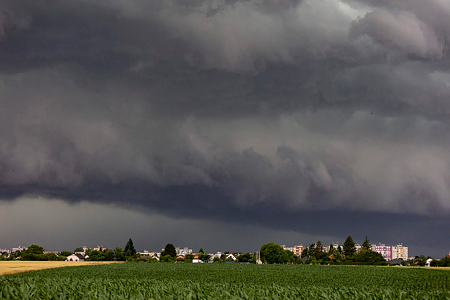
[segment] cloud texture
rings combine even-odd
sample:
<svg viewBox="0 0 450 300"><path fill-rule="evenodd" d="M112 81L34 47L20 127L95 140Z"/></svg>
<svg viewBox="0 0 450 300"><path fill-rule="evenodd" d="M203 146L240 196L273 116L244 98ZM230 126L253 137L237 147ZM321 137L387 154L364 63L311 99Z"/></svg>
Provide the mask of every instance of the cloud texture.
<svg viewBox="0 0 450 300"><path fill-rule="evenodd" d="M450 4L442 0L422 1L288 0L144 1L47 1L9 0L0 5L0 198L10 201L26 194L74 201L82 200L155 210L175 218L207 219L293 230L326 236L332 224L341 223L331 234L364 236L368 232L396 243L400 232L413 232L412 223L429 224L423 231L405 236L405 240L418 245L427 232L449 227L445 217L450 211L450 156L449 152L450 64L448 42L450 31ZM400 229L380 225L378 229L350 222L365 219L381 220ZM309 226L314 217L322 218L324 226ZM446 247L445 241L435 247Z"/></svg>

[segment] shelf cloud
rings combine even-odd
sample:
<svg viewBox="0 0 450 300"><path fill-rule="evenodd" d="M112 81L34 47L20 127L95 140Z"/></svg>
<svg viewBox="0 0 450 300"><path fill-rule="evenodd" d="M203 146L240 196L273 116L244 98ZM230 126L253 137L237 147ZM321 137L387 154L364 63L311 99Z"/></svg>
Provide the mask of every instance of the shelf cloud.
<svg viewBox="0 0 450 300"><path fill-rule="evenodd" d="M450 224L445 217L450 211L450 122L450 62L448 41L450 34L450 3L444 1L314 0L116 1L54 1L5 0L0 6L0 199L9 202L22 197L42 197L74 203L88 201L97 204L114 204L124 208L150 210L175 219L205 220L301 232L313 236L354 234L359 239L369 234L388 243L404 241L423 248L430 231L444 233ZM447 239L435 240L436 250L448 251ZM321 220L322 225L312 226L313 220Z"/></svg>

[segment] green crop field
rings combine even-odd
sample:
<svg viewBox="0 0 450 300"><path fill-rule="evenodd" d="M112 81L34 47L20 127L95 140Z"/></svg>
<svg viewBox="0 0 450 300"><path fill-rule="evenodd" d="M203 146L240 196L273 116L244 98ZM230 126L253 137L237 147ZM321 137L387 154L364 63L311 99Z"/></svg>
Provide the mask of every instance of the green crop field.
<svg viewBox="0 0 450 300"><path fill-rule="evenodd" d="M275 265L209 264L199 265L195 264L133 263L52 269L11 275L0 276L0 299L450 299L450 271L413 268L345 266Z"/></svg>

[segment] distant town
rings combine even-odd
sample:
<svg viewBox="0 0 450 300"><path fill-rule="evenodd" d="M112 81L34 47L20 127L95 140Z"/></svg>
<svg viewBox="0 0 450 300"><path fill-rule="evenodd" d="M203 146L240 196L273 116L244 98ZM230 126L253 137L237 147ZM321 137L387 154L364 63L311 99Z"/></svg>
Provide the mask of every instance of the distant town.
<svg viewBox="0 0 450 300"><path fill-rule="evenodd" d="M146 250L136 251L130 237L123 250L118 247L111 249L101 246L90 248L86 246L77 248L72 251L45 251L43 247L33 245L26 247L21 246L10 248L0 248L0 260L52 260L75 261L134 261L188 263L269 263L292 264L296 263L307 264L350 264L393 265L450 266L450 253L442 258L436 258L421 256L409 257L409 248L401 243L395 245L377 244L370 244L367 237L363 244L354 243L350 235L343 245L332 243L328 246L324 246L320 241L306 246L300 244L292 246L280 245L269 243L262 246L260 250L252 253L230 252L223 252L207 253L201 248L198 252L194 252L192 248L186 247L176 247L168 243L165 248L160 251L150 251Z"/></svg>

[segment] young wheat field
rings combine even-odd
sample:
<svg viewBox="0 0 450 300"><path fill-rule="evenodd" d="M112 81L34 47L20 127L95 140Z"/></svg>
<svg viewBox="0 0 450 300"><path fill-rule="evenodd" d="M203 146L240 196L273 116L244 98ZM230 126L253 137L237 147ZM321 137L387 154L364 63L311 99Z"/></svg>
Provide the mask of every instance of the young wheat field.
<svg viewBox="0 0 450 300"><path fill-rule="evenodd" d="M17 274L0 276L0 299L450 299L450 272L446 270L433 270L418 268L351 266L271 265L215 264L199 265L195 264L135 263L118 264L51 269Z"/></svg>

